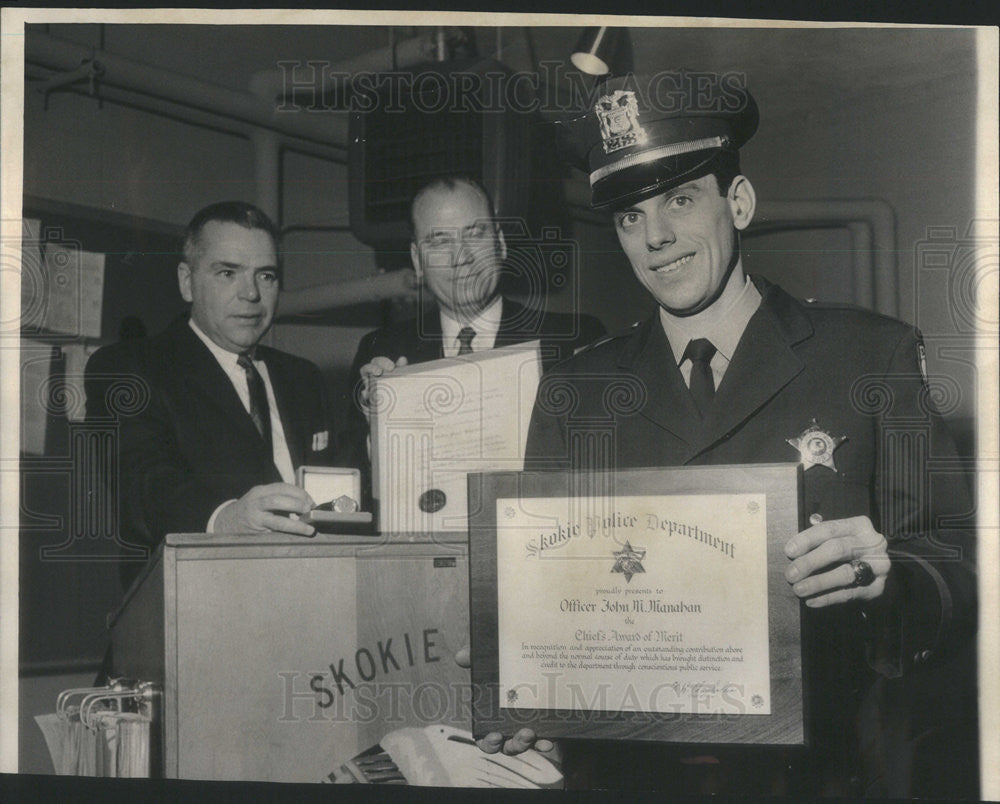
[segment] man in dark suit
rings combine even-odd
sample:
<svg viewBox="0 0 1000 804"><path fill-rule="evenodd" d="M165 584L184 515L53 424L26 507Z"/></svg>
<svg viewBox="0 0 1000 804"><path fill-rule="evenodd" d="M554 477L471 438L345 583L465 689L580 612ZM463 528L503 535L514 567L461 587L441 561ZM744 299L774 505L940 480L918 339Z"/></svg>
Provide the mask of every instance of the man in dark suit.
<svg viewBox="0 0 1000 804"><path fill-rule="evenodd" d="M595 345L553 369L541 381L528 437L526 468L595 469L798 461L803 466L806 530L788 536L786 580L802 602L805 681L811 741L807 752L708 751L645 745L578 744L567 749L567 778L574 786L655 789L678 793L940 795L974 794L976 773L974 653L975 605L974 547L966 520L973 509L952 441L934 407L923 367L921 334L902 322L851 307L800 302L761 278L743 275L738 234L750 224L756 204L754 189L739 167L738 148L757 130L757 108L747 91L740 102L667 109L650 102L649 82L609 81L595 110L570 122L567 143L590 176L594 206L610 208L616 233L639 281L659 304L655 316ZM614 432L614 449L604 455L577 446L595 426ZM535 738L527 729L506 742L496 733L480 742L485 750L519 751ZM610 404L604 390L611 381L633 393Z"/></svg>
<svg viewBox="0 0 1000 804"><path fill-rule="evenodd" d="M258 344L272 323L278 300L279 269L274 225L261 210L241 202L222 202L198 211L187 228L178 276L182 298L191 304L191 312L156 336L103 347L90 358L86 371L87 411L92 420L116 418L119 423L117 497L120 507L120 534L124 541L153 549L170 532L239 532L272 531L311 535L315 528L288 515L307 513L314 505L308 494L293 484L297 465L328 462L329 436L322 381L317 367L305 360ZM123 579L127 581L139 570L135 564L124 564Z"/></svg>
<svg viewBox="0 0 1000 804"><path fill-rule="evenodd" d="M540 339L543 371L605 333L603 326L592 316L554 313L521 305L501 295L501 276L508 249L502 231L497 224L489 194L477 181L465 176L435 178L416 193L411 208L412 241L410 247L411 261L425 293L421 301L434 300L428 311L417 319L369 333L361 341L351 369L351 386L359 403L353 406L350 438L357 464L367 466L365 406L369 379L402 366Z"/></svg>

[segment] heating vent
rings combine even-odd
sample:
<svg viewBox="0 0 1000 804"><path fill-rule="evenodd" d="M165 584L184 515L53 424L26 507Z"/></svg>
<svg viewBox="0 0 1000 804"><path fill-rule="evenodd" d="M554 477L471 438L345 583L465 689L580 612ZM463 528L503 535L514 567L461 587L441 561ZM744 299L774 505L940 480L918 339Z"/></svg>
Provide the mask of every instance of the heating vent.
<svg viewBox="0 0 1000 804"><path fill-rule="evenodd" d="M508 75L508 70L495 61L451 62L414 68L414 76L433 72L435 79L400 82L379 93L379 101L368 111L351 113L349 167L351 228L358 240L376 246L409 240L409 205L415 191L429 179L444 174L460 173L475 176L490 190L501 216L525 215L531 147L530 140L534 116L504 107L503 99L497 100L498 74ZM447 102L442 102L442 87L448 87Z"/></svg>

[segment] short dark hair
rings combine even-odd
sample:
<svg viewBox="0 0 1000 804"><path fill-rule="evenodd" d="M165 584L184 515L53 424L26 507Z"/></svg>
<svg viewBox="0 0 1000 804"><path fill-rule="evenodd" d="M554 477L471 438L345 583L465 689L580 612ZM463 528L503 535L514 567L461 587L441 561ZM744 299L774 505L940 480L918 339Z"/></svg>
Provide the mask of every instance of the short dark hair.
<svg viewBox="0 0 1000 804"><path fill-rule="evenodd" d="M492 218L496 213L492 198L489 192L481 182L468 174L450 174L434 178L422 184L413 196L410 206L410 216L409 220L411 236L415 234L416 229L414 215L414 210L417 202L423 195L435 190L444 190L453 191L461 185L469 186L481 193L485 199Z"/></svg>
<svg viewBox="0 0 1000 804"><path fill-rule="evenodd" d="M237 224L251 230L256 229L265 231L271 238L277 253L279 240L279 231L267 214L256 206L243 201L223 201L206 206L195 214L185 229L182 252L184 260L190 264L193 258L193 252L202 231L207 224L214 221Z"/></svg>
<svg viewBox="0 0 1000 804"><path fill-rule="evenodd" d="M734 150L723 149L710 161L706 175L711 174L716 177L720 194L726 196L733 181L741 172L738 152Z"/></svg>

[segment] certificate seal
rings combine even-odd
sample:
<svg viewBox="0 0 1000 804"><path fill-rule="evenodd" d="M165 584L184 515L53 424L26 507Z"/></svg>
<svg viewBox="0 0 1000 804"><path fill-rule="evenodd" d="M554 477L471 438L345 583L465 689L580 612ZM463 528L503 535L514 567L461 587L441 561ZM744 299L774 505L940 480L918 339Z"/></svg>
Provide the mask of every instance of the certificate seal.
<svg viewBox="0 0 1000 804"><path fill-rule="evenodd" d="M645 572L644 568L641 563L646 554L646 550L641 548L637 550L633 548L627 540L622 550L613 552L615 559L615 563L611 571L613 573L620 573L625 575L626 583L630 582L632 575Z"/></svg>
<svg viewBox="0 0 1000 804"><path fill-rule="evenodd" d="M439 489L429 489L420 495L418 502L419 509L426 513L435 513L441 510L445 506L447 499L445 492Z"/></svg>

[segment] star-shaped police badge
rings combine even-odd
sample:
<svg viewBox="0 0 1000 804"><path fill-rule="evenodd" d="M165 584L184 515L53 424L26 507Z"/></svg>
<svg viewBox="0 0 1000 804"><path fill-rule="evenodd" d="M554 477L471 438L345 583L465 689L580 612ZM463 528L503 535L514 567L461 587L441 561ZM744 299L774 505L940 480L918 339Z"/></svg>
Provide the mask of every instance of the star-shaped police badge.
<svg viewBox="0 0 1000 804"><path fill-rule="evenodd" d="M803 470L807 470L813 466L822 465L837 473L833 458L833 451L846 440L846 436L834 437L819 427L817 419L813 418L808 426L795 438L786 439L787 443L799 451Z"/></svg>
<svg viewBox="0 0 1000 804"><path fill-rule="evenodd" d="M629 541L627 541L621 551L612 551L615 558L615 564L611 571L614 573L623 573L626 579L626 582L630 582L632 575L645 572L644 568L641 563L646 553L645 549L634 550L631 546Z"/></svg>

